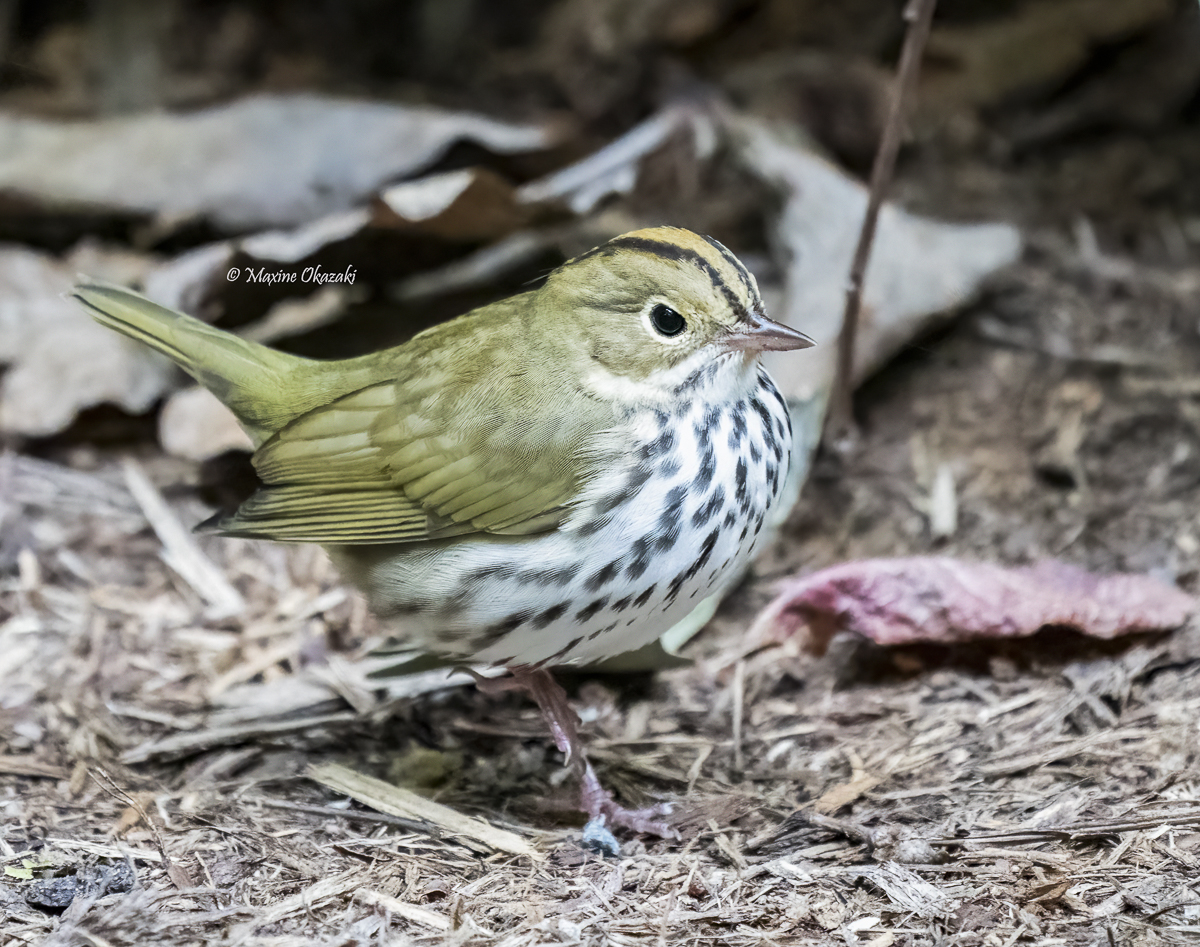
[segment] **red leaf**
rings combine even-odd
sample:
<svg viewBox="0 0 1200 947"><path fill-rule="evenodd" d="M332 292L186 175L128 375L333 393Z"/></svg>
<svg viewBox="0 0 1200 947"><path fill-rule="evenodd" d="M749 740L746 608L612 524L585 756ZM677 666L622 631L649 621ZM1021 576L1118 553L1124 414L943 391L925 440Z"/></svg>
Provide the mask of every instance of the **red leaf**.
<svg viewBox="0 0 1200 947"><path fill-rule="evenodd" d="M835 566L791 582L760 616L755 627L769 637L780 638L796 633L802 624L808 627L807 649L820 654L838 631L852 631L882 645L918 642L960 642L974 639L1027 636L1046 626L1065 626L1094 637L1110 638L1123 634L1175 628L1183 624L1197 607L1195 598L1151 576L1128 574L1098 575L1061 562L1047 561L1031 567L1010 568L941 557L860 560Z"/></svg>

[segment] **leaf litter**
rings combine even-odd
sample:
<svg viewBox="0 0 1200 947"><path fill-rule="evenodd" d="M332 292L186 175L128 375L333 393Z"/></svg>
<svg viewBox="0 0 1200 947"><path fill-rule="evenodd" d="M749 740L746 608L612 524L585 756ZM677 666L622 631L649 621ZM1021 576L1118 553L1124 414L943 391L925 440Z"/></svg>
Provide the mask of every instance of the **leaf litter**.
<svg viewBox="0 0 1200 947"><path fill-rule="evenodd" d="M545 128L504 122L481 115L371 101L296 94L247 96L229 104L187 113L145 113L91 122L62 122L0 114L0 139L7 143L0 155L0 188L15 198L54 211L80 208L99 214L144 215L177 225L204 218L225 232L291 226L355 206L385 184L422 170L460 139L472 140L499 153L546 149L553 141Z"/></svg>

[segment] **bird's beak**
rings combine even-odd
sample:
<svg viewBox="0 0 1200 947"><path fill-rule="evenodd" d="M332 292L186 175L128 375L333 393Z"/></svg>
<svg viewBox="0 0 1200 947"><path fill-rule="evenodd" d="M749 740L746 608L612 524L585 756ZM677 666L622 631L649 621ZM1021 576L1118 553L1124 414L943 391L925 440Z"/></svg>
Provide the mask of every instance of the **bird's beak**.
<svg viewBox="0 0 1200 947"><path fill-rule="evenodd" d="M803 333L770 319L764 315L751 312L746 315L723 341L725 346L732 351L750 351L754 352L795 350L811 347L816 344L812 339Z"/></svg>

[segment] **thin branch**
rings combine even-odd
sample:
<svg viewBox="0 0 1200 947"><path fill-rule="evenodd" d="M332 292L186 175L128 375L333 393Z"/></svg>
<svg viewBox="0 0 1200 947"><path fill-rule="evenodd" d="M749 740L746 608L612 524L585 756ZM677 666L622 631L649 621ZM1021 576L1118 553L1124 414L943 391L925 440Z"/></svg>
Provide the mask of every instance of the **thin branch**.
<svg viewBox="0 0 1200 947"><path fill-rule="evenodd" d="M911 0L904 12L908 27L898 67L896 87L871 173L868 202L849 274L838 351L838 364L826 431L837 441L854 431L852 402L855 344L865 276L881 207L891 180L902 136L908 105L913 95L937 0Z"/></svg>

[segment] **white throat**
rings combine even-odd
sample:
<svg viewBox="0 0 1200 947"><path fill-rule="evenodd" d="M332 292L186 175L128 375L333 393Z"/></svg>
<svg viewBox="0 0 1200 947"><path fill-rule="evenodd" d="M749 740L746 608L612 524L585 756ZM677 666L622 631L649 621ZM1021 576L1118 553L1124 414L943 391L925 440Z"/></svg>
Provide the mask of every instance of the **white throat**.
<svg viewBox="0 0 1200 947"><path fill-rule="evenodd" d="M588 393L599 399L611 399L621 402L630 401L667 408L677 403L680 397L708 400L736 399L746 394L756 385L760 359L756 353L731 352L714 357L710 350L701 350L674 367L657 373L650 379L635 379L616 373L597 363L583 379L583 386Z"/></svg>

